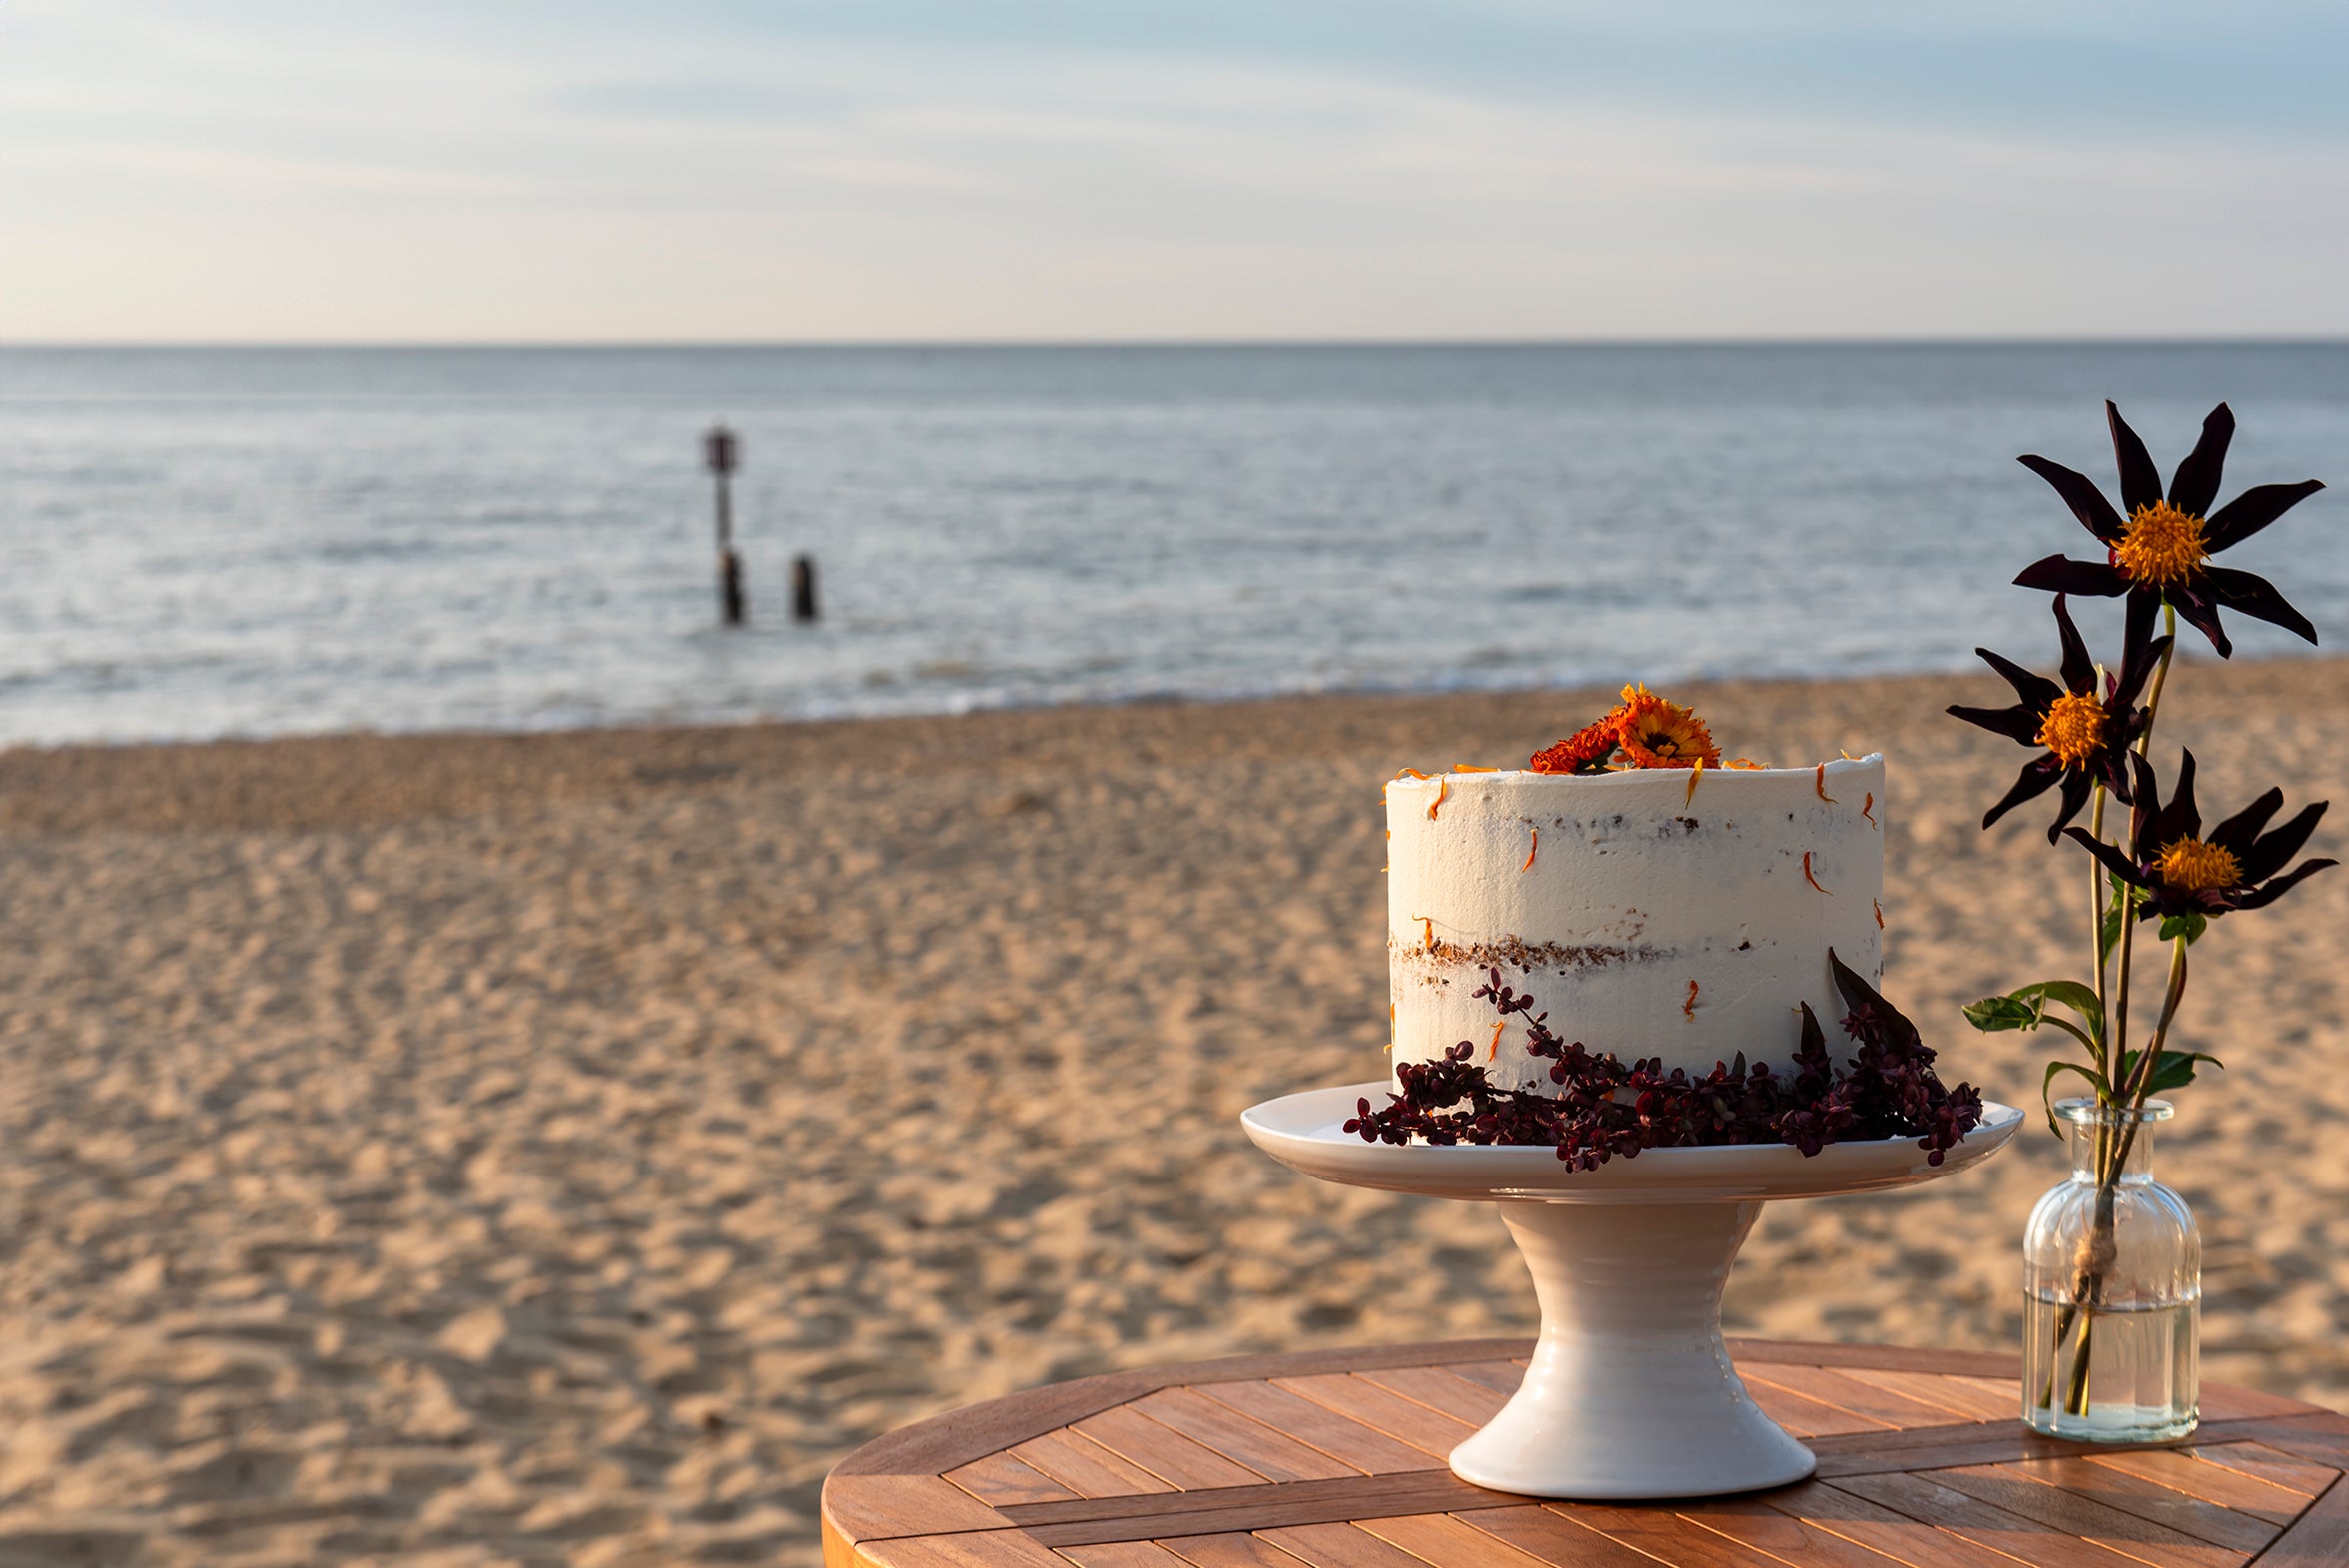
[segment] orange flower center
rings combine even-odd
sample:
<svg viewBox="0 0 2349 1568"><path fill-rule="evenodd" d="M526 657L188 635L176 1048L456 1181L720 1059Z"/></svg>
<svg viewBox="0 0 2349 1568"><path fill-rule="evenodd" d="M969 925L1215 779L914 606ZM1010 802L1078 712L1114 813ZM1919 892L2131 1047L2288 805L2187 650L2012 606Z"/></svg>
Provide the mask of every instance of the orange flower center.
<svg viewBox="0 0 2349 1568"><path fill-rule="evenodd" d="M2102 740L2108 714L2095 697L2068 693L2056 698L2043 721L2037 739L2065 767L2083 767L2096 755Z"/></svg>
<svg viewBox="0 0 2349 1568"><path fill-rule="evenodd" d="M2178 510L2165 501L2139 507L2124 525L2123 538L2110 550L2115 564L2136 583L2160 587L2184 581L2200 570L2208 557L2203 518Z"/></svg>
<svg viewBox="0 0 2349 1568"><path fill-rule="evenodd" d="M2238 859L2230 850L2189 837L2179 839L2163 849L2157 866L2165 886L2185 892L2196 892L2240 886L2243 873Z"/></svg>
<svg viewBox="0 0 2349 1568"><path fill-rule="evenodd" d="M1623 755L1634 767L1659 768L1719 766L1722 759L1705 723L1690 710L1649 693L1644 686L1626 687L1619 726Z"/></svg>

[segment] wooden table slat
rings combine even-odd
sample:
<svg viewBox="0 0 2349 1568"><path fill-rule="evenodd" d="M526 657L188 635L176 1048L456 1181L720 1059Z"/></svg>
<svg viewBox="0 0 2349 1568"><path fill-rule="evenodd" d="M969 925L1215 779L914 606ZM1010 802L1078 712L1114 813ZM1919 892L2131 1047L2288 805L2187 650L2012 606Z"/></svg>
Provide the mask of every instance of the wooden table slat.
<svg viewBox="0 0 2349 1568"><path fill-rule="evenodd" d="M2005 1512L1965 1493L1941 1484L1935 1473L1911 1474L1890 1473L1839 1480L1830 1484L1917 1520L1931 1524L2038 1568L2126 1568L2126 1561L2107 1549L2058 1530L2038 1520Z"/></svg>
<svg viewBox="0 0 2349 1568"><path fill-rule="evenodd" d="M2338 1568L2349 1561L2349 1480L2337 1480L2257 1561L2259 1568Z"/></svg>
<svg viewBox="0 0 2349 1568"><path fill-rule="evenodd" d="M1822 1483L1810 1482L1767 1494L1760 1501L1772 1509L1877 1551L1911 1568L2011 1568L2016 1559L1894 1509Z"/></svg>
<svg viewBox="0 0 2349 1568"><path fill-rule="evenodd" d="M1521 1385L1527 1369L1522 1361L1497 1359L1489 1361L1458 1363L1447 1368L1452 1374L1492 1389L1506 1398L1515 1394Z"/></svg>
<svg viewBox="0 0 2349 1568"><path fill-rule="evenodd" d="M2349 1470L2349 1417L2328 1414L2324 1416L2281 1419L2266 1424L2260 1434L2260 1441L2298 1458L2317 1462L2338 1470Z"/></svg>
<svg viewBox="0 0 2349 1568"><path fill-rule="evenodd" d="M1861 1368L1850 1372L1856 1378L1924 1403L1951 1410L1956 1421L2018 1421L2022 1410L2019 1378L2009 1381L1963 1376L1939 1376L1909 1371Z"/></svg>
<svg viewBox="0 0 2349 1568"><path fill-rule="evenodd" d="M2229 1467L2208 1457L2233 1444L2194 1451L2158 1450L2086 1456L2083 1463L2242 1513L2280 1528L2298 1516L2312 1497Z"/></svg>
<svg viewBox="0 0 2349 1568"><path fill-rule="evenodd" d="M1300 1560L1271 1543L1246 1532L1225 1532L1210 1535L1170 1539L1162 1543L1182 1561L1198 1568L1308 1568Z"/></svg>
<svg viewBox="0 0 2349 1568"><path fill-rule="evenodd" d="M2204 1444L2198 1436L2193 1445L2176 1451L2181 1457L2190 1455L2193 1460L2254 1481L2298 1499L2296 1506L2277 1502L2278 1507L2292 1506L2295 1512L2324 1491L2341 1472L2335 1468L2278 1451L2254 1440ZM2139 1462L2159 1457L2159 1451L2105 1456L2109 1462Z"/></svg>
<svg viewBox="0 0 2349 1568"><path fill-rule="evenodd" d="M2200 1389L2199 1412L2204 1420L2254 1419L2313 1414L2330 1414L2322 1407L2288 1397L2223 1383L2204 1383Z"/></svg>
<svg viewBox="0 0 2349 1568"><path fill-rule="evenodd" d="M1860 1433L1881 1434L1895 1429L1893 1423L1855 1413L1760 1378L1741 1379L1750 1397L1768 1416L1799 1438Z"/></svg>
<svg viewBox="0 0 2349 1568"><path fill-rule="evenodd" d="M2160 1524L2213 1545L2231 1547L2240 1553L2254 1553L2266 1547L2279 1532L2282 1522L2265 1520L2082 1456L2017 1461L1998 1468L2004 1472L2052 1486L2059 1490Z"/></svg>
<svg viewBox="0 0 2349 1568"><path fill-rule="evenodd" d="M1472 1486L1443 1469L1408 1475L1290 1483L1278 1487L1236 1488L1063 1504L1042 1504L1011 1508L1006 1511L1035 1538L1056 1545L1126 1539L1158 1539L1234 1530L1259 1530L1283 1525L1352 1522L1408 1513L1453 1511L1510 1504L1520 1499Z"/></svg>
<svg viewBox="0 0 2349 1568"><path fill-rule="evenodd" d="M1896 1568L1884 1553L1753 1499L1726 1499L1680 1506L1683 1517L1709 1530L1785 1562L1800 1562L1807 1568Z"/></svg>
<svg viewBox="0 0 2349 1568"><path fill-rule="evenodd" d="M1079 1495L1007 1451L971 1462L947 1473L945 1479L988 1505L1072 1499Z"/></svg>
<svg viewBox="0 0 2349 1568"><path fill-rule="evenodd" d="M1429 1453L1267 1381L1205 1383L1195 1391L1239 1412L1279 1429L1353 1468L1369 1474L1410 1472L1430 1468Z"/></svg>
<svg viewBox="0 0 2349 1568"><path fill-rule="evenodd" d="M2018 1474L2006 1466L1973 1466L1933 1472L1935 1480L2006 1511L2038 1520L2053 1528L2153 1564L2157 1568L2237 1568L2248 1553L2217 1546L2099 1500Z"/></svg>
<svg viewBox="0 0 2349 1568"><path fill-rule="evenodd" d="M1222 1456L1275 1482L1334 1478L1366 1473L1257 1420L1190 1389L1162 1389L1135 1402L1132 1408Z"/></svg>
<svg viewBox="0 0 2349 1568"><path fill-rule="evenodd" d="M1619 1504L1529 1499L1477 1488L1449 1473L1447 1453L1502 1405L1524 1377L1522 1340L1268 1356L1117 1374L1024 1394L893 1433L836 1466L822 1497L825 1568L2132 1568L2349 1567L2349 1417L2270 1395L2205 1384L2204 1422L2188 1442L2120 1448L2049 1440L2019 1423L2013 1357L1737 1341L1739 1373L1759 1406L1807 1440L1820 1460L1817 1479L1751 1497Z"/></svg>
<svg viewBox="0 0 2349 1568"><path fill-rule="evenodd" d="M853 1542L886 1537L996 1529L1009 1525L1010 1519L940 1476L872 1476L841 1477L827 1483L823 1493L824 1510L831 1524Z"/></svg>
<svg viewBox="0 0 2349 1568"><path fill-rule="evenodd" d="M1832 1437L1815 1440L1810 1444L1818 1458L1817 1476L1828 1480L1877 1474L1925 1471L1967 1464L1993 1464L2046 1455L2059 1447L2016 1423L2003 1429L1974 1425L1951 1429L1929 1429L1916 1433L1884 1434L1884 1440L1872 1441L1865 1435L1852 1439L1849 1447L1831 1447ZM1914 1437L1929 1439L1904 1445L1891 1439Z"/></svg>
<svg viewBox="0 0 2349 1568"><path fill-rule="evenodd" d="M2087 1445L2048 1438L2012 1420L1878 1434L1845 1434L1816 1438L1809 1443L1819 1461L1818 1474L1824 1479L1899 1471L1916 1471L1975 1464L1999 1464L2023 1459L2066 1456L2082 1452L2108 1453L2177 1446L2173 1444ZM2196 1433L2200 1440L2214 1444L2273 1438L2289 1431L2267 1421L2208 1422Z"/></svg>
<svg viewBox="0 0 2349 1568"><path fill-rule="evenodd" d="M1274 1379L1274 1384L1415 1446L1441 1461L1447 1457L1450 1450L1476 1430L1475 1425L1450 1417L1351 1374L1321 1374Z"/></svg>
<svg viewBox="0 0 2349 1568"><path fill-rule="evenodd" d="M1058 1554L1083 1568L1183 1568L1183 1560L1165 1546L1150 1541L1129 1541L1065 1547Z"/></svg>
<svg viewBox="0 0 2349 1568"><path fill-rule="evenodd" d="M972 1533L925 1535L865 1543L858 1548L866 1559L882 1568L1067 1568L1064 1559L1015 1530Z"/></svg>
<svg viewBox="0 0 2349 1568"><path fill-rule="evenodd" d="M1459 1516L1473 1528L1546 1563L1568 1568L1657 1568L1655 1559L1541 1505L1526 1503Z"/></svg>
<svg viewBox="0 0 2349 1568"><path fill-rule="evenodd" d="M1733 1336L1725 1340L1734 1362L1762 1365L1775 1363L1857 1369L1875 1369L1918 1372L1933 1376L1959 1375L2018 1381L2021 1369L2020 1355L2012 1353L1770 1340Z"/></svg>
<svg viewBox="0 0 2349 1568"><path fill-rule="evenodd" d="M1866 1416L1899 1430L1950 1425L1954 1414L1945 1407L1931 1404L1833 1368L1766 1363L1739 1368L1750 1391L1758 1381L1786 1389L1857 1416Z"/></svg>
<svg viewBox="0 0 2349 1568"><path fill-rule="evenodd" d="M1081 1497L1119 1497L1175 1491L1174 1486L1074 1431L1055 1431L1033 1438L1008 1451L1028 1465L1064 1485Z"/></svg>
<svg viewBox="0 0 2349 1568"><path fill-rule="evenodd" d="M1574 1522L1676 1568L1778 1568L1772 1557L1671 1510L1670 1506L1642 1507L1553 1501L1546 1507Z"/></svg>
<svg viewBox="0 0 2349 1568"><path fill-rule="evenodd" d="M1446 1514L1419 1514L1393 1517L1365 1523L1364 1530L1419 1559L1430 1568L1549 1568L1543 1560L1472 1526L1462 1518Z"/></svg>
<svg viewBox="0 0 2349 1568"><path fill-rule="evenodd" d="M1431 1568L1553 1568L1562 1558L1537 1554L1514 1542L1475 1527L1475 1514L1463 1515L1416 1515L1378 1521L1364 1527L1420 1558ZM1597 1538L1586 1536L1580 1550L1599 1544ZM1576 1562L1577 1556L1565 1556L1562 1561Z"/></svg>
<svg viewBox="0 0 2349 1568"><path fill-rule="evenodd" d="M1260 1532L1262 1537L1313 1568L1427 1568L1423 1561L1349 1522L1279 1527Z"/></svg>
<svg viewBox="0 0 2349 1568"><path fill-rule="evenodd" d="M1074 1424L1071 1429L1183 1491L1255 1484L1265 1479L1248 1467L1227 1458L1158 1422L1129 1405L1105 1411Z"/></svg>
<svg viewBox="0 0 2349 1568"><path fill-rule="evenodd" d="M1530 1338L1497 1338L1245 1355L1205 1362L1112 1373L1026 1390L901 1429L860 1447L834 1467L832 1474L913 1474L934 1475L1164 1387L1213 1380L1263 1379L1380 1367L1505 1359L1530 1354Z"/></svg>
<svg viewBox="0 0 2349 1568"><path fill-rule="evenodd" d="M2276 1523L2290 1523L2332 1483L2338 1469L2301 1460L2261 1443L2196 1443L2190 1448L2149 1448L2132 1453L2099 1453L2096 1461L2152 1481L2160 1481L2253 1515L2276 1516Z"/></svg>
<svg viewBox="0 0 2349 1568"><path fill-rule="evenodd" d="M1478 1428L1492 1419L1507 1401L1508 1394L1458 1376L1446 1367L1380 1369L1356 1374L1364 1380Z"/></svg>

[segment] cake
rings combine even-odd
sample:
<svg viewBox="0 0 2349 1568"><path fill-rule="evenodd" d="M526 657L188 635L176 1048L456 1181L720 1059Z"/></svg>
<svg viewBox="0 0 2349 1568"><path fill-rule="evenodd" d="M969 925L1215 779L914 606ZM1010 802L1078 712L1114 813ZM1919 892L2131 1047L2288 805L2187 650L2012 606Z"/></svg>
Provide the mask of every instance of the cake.
<svg viewBox="0 0 2349 1568"><path fill-rule="evenodd" d="M1532 995L1557 1037L1628 1062L1652 1058L1699 1076L1737 1055L1783 1067L1797 1052L1804 1003L1832 1030L1843 1015L1829 953L1874 985L1881 981L1885 763L1880 755L1797 768L1669 765L1649 754L1643 765L1583 771L1461 770L1430 777L1406 773L1387 785L1393 1064L1437 1061L1465 1040L1495 1089L1553 1093L1546 1062L1524 1051L1524 1031L1475 995L1495 968L1515 991Z"/></svg>

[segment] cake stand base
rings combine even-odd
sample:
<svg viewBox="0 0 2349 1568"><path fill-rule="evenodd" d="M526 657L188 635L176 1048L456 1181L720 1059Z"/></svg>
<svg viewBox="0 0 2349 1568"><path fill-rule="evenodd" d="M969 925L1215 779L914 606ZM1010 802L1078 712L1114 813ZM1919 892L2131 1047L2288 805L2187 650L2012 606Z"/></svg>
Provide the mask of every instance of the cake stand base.
<svg viewBox="0 0 2349 1568"><path fill-rule="evenodd" d="M1833 1145L1814 1158L1778 1145L1654 1150L1583 1173L1570 1172L1548 1148L1375 1146L1341 1130L1359 1099L1382 1100L1385 1083L1311 1091L1258 1105L1242 1116L1249 1137L1274 1158L1317 1177L1354 1185L1495 1203L1527 1263L1543 1319L1535 1354L1518 1390L1495 1418L1451 1452L1452 1471L1475 1485L1532 1496L1603 1500L1721 1495L1786 1485L1812 1474L1816 1458L1755 1406L1733 1368L1720 1334L1719 1303L1732 1264L1764 1201L1897 1188L1956 1173L2002 1148L2023 1120L2014 1107L1985 1105L1983 1122L1934 1167L1913 1138Z"/></svg>
<svg viewBox="0 0 2349 1568"><path fill-rule="evenodd" d="M1452 1470L1474 1484L1538 1497L1633 1499L1748 1491L1791 1483L1812 1473L1815 1457L1756 1407L1732 1367L1719 1332L1719 1304L1733 1259L1760 1211L1759 1202L1603 1206L1503 1200L1498 1206L1528 1265L1543 1318L1538 1346L1518 1392L1490 1423L1451 1452Z"/></svg>

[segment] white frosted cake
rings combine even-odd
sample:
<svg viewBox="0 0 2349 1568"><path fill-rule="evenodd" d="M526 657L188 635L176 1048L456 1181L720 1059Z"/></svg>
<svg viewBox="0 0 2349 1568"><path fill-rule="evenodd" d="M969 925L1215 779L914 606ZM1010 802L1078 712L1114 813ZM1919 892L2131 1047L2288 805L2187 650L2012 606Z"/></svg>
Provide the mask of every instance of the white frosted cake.
<svg viewBox="0 0 2349 1568"><path fill-rule="evenodd" d="M1468 1040L1495 1087L1553 1092L1546 1061L1527 1055L1522 1020L1500 1033L1492 1004L1473 995L1496 966L1509 986L1535 997L1557 1037L1628 1062L1647 1057L1700 1074L1738 1054L1783 1068L1796 1052L1802 1003L1808 1002L1836 1042L1842 1007L1829 969L1829 949L1871 983L1881 980L1885 761L1878 755L1797 769L1651 767L1586 774L1478 770L1398 779L1387 786L1393 1061L1430 1061Z"/></svg>

